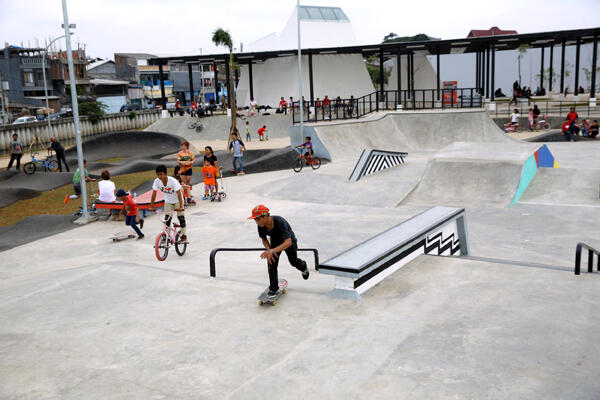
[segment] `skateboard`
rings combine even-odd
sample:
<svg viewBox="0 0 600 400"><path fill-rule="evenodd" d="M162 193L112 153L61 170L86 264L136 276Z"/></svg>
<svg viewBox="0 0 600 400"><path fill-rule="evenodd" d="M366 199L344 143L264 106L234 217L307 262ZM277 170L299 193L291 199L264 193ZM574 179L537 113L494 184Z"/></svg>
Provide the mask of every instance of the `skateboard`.
<svg viewBox="0 0 600 400"><path fill-rule="evenodd" d="M286 294L286 289L288 285L287 280L283 279L279 279L279 289L276 294L274 298L269 298L267 294L270 288L265 289L261 295L257 299L259 305L268 304L275 306L278 299L284 294Z"/></svg>
<svg viewBox="0 0 600 400"><path fill-rule="evenodd" d="M136 235L129 233L130 234L122 233L116 233L118 234L114 234L112 238L111 238L113 242L120 242L129 239L131 239L136 237Z"/></svg>

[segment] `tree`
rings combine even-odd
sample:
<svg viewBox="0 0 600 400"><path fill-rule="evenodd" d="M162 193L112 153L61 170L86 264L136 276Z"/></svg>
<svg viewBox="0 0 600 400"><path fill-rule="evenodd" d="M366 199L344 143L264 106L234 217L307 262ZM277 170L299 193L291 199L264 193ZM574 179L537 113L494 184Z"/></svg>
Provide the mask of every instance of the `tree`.
<svg viewBox="0 0 600 400"><path fill-rule="evenodd" d="M229 50L229 72L230 80L228 90L228 94L231 104L231 123L228 142L230 143L233 133L239 134L237 128L237 114L236 99L234 85L234 75L233 44L231 36L229 32L221 28L217 28L213 33L212 38L212 42L217 46L226 46Z"/></svg>
<svg viewBox="0 0 600 400"><path fill-rule="evenodd" d="M99 102L94 101L92 102L84 102L79 105L79 111L80 115L86 115L90 117L90 121L94 124L98 123L101 118L105 113L106 108L108 107L104 104Z"/></svg>
<svg viewBox="0 0 600 400"><path fill-rule="evenodd" d="M367 59L366 67L372 82L376 90L380 90L380 68L378 63L379 61L377 56L373 55ZM392 67L384 67L384 83L387 84L392 71Z"/></svg>
<svg viewBox="0 0 600 400"><path fill-rule="evenodd" d="M522 86L521 81L521 60L525 55L527 53L527 49L531 46L527 44L521 44L518 48L518 78L519 86Z"/></svg>
<svg viewBox="0 0 600 400"><path fill-rule="evenodd" d="M390 34L386 35L383 39L383 43L402 42L426 41L428 41L432 39L427 35L423 33L418 34L413 36L408 36L400 37L395 34L396 33L391 32Z"/></svg>

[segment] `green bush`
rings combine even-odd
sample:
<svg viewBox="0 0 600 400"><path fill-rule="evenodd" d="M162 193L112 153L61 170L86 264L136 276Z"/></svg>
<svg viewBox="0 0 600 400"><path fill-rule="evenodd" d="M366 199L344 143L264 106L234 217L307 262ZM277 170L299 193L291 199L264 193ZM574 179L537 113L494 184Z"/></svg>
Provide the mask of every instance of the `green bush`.
<svg viewBox="0 0 600 400"><path fill-rule="evenodd" d="M105 111L107 107L105 104L98 102L84 102L86 103L81 103L79 107L79 111L80 115L86 115L90 117L91 124L97 124L100 120L105 114Z"/></svg>
<svg viewBox="0 0 600 400"><path fill-rule="evenodd" d="M135 119L137 115L135 111L131 111L128 116L129 119L131 120Z"/></svg>

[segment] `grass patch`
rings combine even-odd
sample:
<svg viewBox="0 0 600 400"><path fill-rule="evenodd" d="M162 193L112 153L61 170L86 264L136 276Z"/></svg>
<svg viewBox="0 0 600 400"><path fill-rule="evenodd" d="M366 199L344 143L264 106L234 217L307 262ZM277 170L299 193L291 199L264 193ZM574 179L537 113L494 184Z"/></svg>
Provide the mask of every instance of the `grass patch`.
<svg viewBox="0 0 600 400"><path fill-rule="evenodd" d="M126 157L117 157L113 158L109 158L96 161L98 162L105 163L115 163L120 162L126 159L124 158Z"/></svg>
<svg viewBox="0 0 600 400"><path fill-rule="evenodd" d="M75 213L81 205L81 199L70 200L66 205L63 202L65 195L73 193L72 183L53 190L47 191L42 193L38 196L30 199L18 201L6 207L0 209L0 226L10 226L27 217L31 216L47 214L54 215L65 215ZM121 188L130 190L146 181L156 178L155 170L129 174L111 177L117 189ZM88 183L88 190L96 194L98 189L97 182Z"/></svg>

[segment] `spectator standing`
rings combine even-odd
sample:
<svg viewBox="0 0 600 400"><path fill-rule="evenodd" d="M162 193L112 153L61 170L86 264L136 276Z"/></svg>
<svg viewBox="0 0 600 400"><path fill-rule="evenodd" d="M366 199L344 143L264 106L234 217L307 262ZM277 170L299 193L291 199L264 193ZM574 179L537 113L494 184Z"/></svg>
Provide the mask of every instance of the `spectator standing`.
<svg viewBox="0 0 600 400"><path fill-rule="evenodd" d="M537 131L534 120L534 113L532 108L530 108L528 114L528 120L529 130L533 130L535 129Z"/></svg>
<svg viewBox="0 0 600 400"><path fill-rule="evenodd" d="M538 120L539 122L539 117L541 113L537 105L534 105L533 111L534 117L534 122L537 129Z"/></svg>
<svg viewBox="0 0 600 400"><path fill-rule="evenodd" d="M247 141L251 141L251 136L250 132L249 121L246 121L245 125L246 139Z"/></svg>
<svg viewBox="0 0 600 400"><path fill-rule="evenodd" d="M232 133L232 140L229 146L229 151L233 156L232 160L233 168L233 172L240 175L244 175L243 166L243 153L246 149L244 144L238 137L236 133Z"/></svg>
<svg viewBox="0 0 600 400"><path fill-rule="evenodd" d="M21 142L18 138L18 134L13 134L12 139L9 143L10 150L11 152L11 156L7 170L10 170L14 161L16 160L16 170L20 170L20 162L22 155L22 147L23 147Z"/></svg>
<svg viewBox="0 0 600 400"><path fill-rule="evenodd" d="M63 146L57 141L55 137L51 137L51 144L49 148L48 149L54 151L56 155L59 171L62 172L62 168L61 161L64 162L65 168L68 173L70 171L65 156L65 151Z"/></svg>
<svg viewBox="0 0 600 400"><path fill-rule="evenodd" d="M177 161L180 168L180 175L183 181L187 186L191 186L191 181L193 170L193 164L195 160L195 156L193 152L189 150L189 145L190 145L188 141L184 141L181 145L181 149L177 155ZM192 204L194 203L189 190L184 190L184 194L189 200Z"/></svg>

